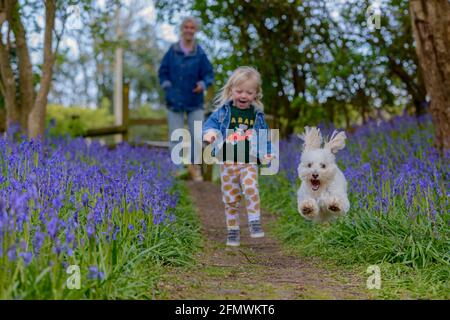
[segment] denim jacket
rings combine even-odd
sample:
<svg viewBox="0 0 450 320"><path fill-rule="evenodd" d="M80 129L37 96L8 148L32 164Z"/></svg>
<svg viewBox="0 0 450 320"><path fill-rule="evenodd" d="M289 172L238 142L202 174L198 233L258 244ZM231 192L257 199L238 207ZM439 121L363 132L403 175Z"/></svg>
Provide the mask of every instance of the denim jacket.
<svg viewBox="0 0 450 320"><path fill-rule="evenodd" d="M171 110L176 112L183 111L191 111L202 108L204 103L204 91L194 94L193 90L199 83L205 90L212 85L214 78L213 68L204 51L200 45L196 44L193 51L186 55L181 49L179 42L173 44L164 56L160 67L158 71L159 81L165 92L166 106Z"/></svg>
<svg viewBox="0 0 450 320"><path fill-rule="evenodd" d="M264 117L264 113L256 108L255 109L255 121L253 127L254 133L250 139L250 155L256 157L260 160L262 160L266 154L273 154L273 147L269 139L269 129ZM217 141L214 142L213 155L217 155L226 137L226 132L230 125L232 100L230 100L211 114L207 120L203 125L203 130L202 135L213 129L218 135ZM259 129L267 129L261 131Z"/></svg>

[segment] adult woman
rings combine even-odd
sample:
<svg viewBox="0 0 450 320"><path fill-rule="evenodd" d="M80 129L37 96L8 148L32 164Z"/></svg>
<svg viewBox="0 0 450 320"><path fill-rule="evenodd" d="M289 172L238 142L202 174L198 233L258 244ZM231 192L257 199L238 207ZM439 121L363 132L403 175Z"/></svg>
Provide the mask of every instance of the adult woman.
<svg viewBox="0 0 450 320"><path fill-rule="evenodd" d="M170 136L175 129L184 128L184 119L186 113L188 125L191 135L191 147L194 143L201 144L201 141L194 141L194 121L204 121L204 91L213 83L214 77L213 68L204 51L201 47L195 40L195 35L199 28L197 21L191 17L187 17L182 21L180 29L181 34L180 41L173 43L163 58L159 71L159 78L161 86L165 90L165 94L168 116L169 135L170 151L176 143L171 141ZM189 170L194 180L202 180L200 165L190 165ZM191 163L201 163L201 151L194 154L192 146L191 148Z"/></svg>

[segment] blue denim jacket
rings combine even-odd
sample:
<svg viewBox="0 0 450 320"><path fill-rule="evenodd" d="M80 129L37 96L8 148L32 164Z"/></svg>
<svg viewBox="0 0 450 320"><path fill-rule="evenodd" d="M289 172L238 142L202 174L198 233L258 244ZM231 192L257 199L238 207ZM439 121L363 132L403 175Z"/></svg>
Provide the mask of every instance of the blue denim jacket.
<svg viewBox="0 0 450 320"><path fill-rule="evenodd" d="M254 156L261 160L268 154L273 154L274 150L269 138L269 128L265 120L263 112L255 108L255 120L253 128L256 134L253 134L250 140L250 155ZM220 134L217 141L214 142L213 155L217 155L226 137L226 130L229 128L231 116L231 109L232 101L230 100L211 114L207 121L203 124L202 135L203 135L208 131L213 130ZM258 142L258 136L262 140ZM267 130L259 131L261 129L265 129ZM266 145L262 144L266 141Z"/></svg>
<svg viewBox="0 0 450 320"><path fill-rule="evenodd" d="M205 91L213 83L214 77L213 68L205 53L200 45L196 44L193 51L186 55L181 49L179 42L173 44L164 56L160 67L158 71L159 81L165 92L166 106L173 111L191 111L202 108L204 103L204 92L194 94L193 90L199 82Z"/></svg>

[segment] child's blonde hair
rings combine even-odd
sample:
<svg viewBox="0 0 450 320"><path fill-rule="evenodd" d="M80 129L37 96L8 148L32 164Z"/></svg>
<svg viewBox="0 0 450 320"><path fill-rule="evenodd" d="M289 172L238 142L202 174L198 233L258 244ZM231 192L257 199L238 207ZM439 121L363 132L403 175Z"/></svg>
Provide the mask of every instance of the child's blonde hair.
<svg viewBox="0 0 450 320"><path fill-rule="evenodd" d="M224 104L230 100L231 100L233 87L237 86L251 79L253 79L256 83L256 90L257 90L255 99L252 104L262 112L264 108L262 101L261 101L263 96L262 91L262 86L261 75L255 68L247 66L242 66L235 69L225 85L221 88L219 92L216 96L214 100L214 105L216 109L220 108Z"/></svg>

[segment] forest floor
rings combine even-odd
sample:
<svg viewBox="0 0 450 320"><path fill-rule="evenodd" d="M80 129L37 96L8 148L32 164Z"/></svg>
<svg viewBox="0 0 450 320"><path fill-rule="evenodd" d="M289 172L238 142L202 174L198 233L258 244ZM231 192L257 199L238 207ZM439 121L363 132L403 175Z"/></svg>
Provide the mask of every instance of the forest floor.
<svg viewBox="0 0 450 320"><path fill-rule="evenodd" d="M172 267L163 277L158 286L158 299L304 299L367 299L371 297L365 286L366 280L348 270L326 264L319 259L302 257L287 251L271 232L276 216L262 210L262 223L266 234L264 238L252 239L249 235L246 215L242 211L245 203L241 204L240 220L241 232L241 247L229 247L225 246L226 234L224 209L221 197L220 186L210 182L197 182L187 181L191 197L198 211L204 242L203 248L196 256L196 265L192 267Z"/></svg>

